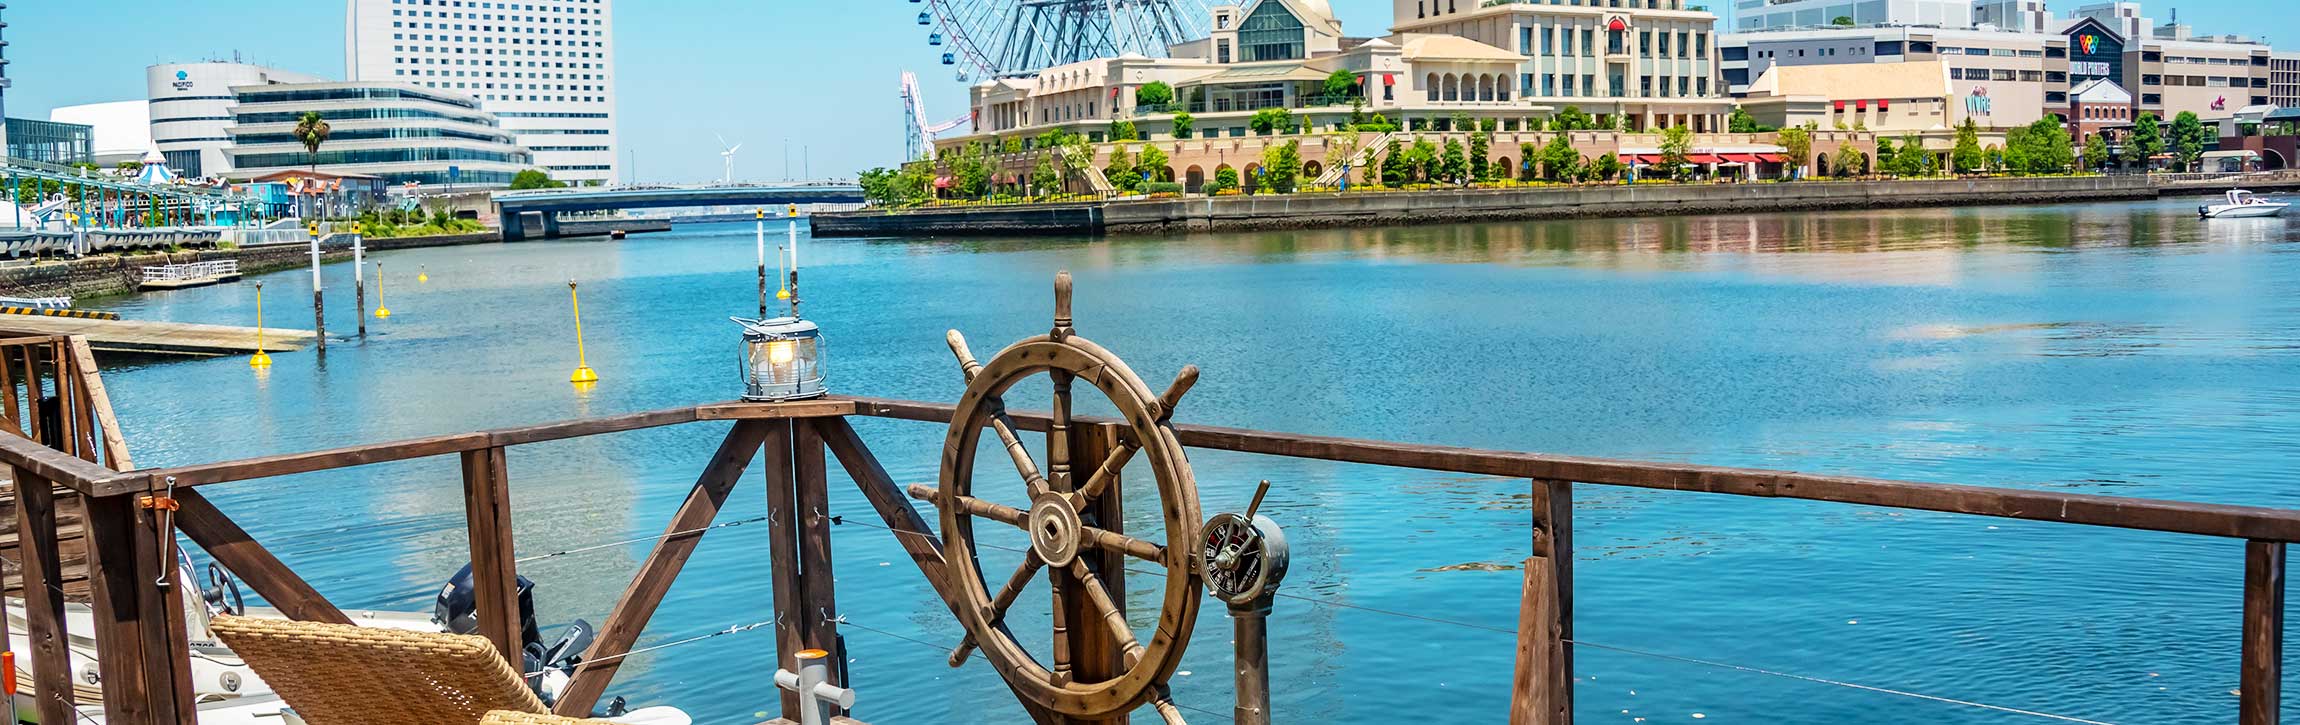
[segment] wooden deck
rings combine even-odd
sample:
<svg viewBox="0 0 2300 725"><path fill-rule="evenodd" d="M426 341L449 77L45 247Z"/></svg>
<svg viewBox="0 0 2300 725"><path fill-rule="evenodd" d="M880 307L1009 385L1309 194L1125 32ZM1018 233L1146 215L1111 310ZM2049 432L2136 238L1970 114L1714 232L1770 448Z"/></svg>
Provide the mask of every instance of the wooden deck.
<svg viewBox="0 0 2300 725"><path fill-rule="evenodd" d="M0 332L33 335L76 335L85 337L92 348L102 351L210 356L247 354L257 351L256 328L169 322L64 318L10 315L0 318ZM269 351L294 351L312 345L316 334L309 330L266 327L264 331L264 350Z"/></svg>

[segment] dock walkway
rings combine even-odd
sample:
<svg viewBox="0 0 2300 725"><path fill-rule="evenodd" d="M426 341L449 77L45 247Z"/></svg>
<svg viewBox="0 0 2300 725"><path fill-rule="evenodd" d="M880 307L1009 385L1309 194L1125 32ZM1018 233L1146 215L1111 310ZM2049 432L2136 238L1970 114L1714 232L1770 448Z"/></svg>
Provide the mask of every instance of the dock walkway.
<svg viewBox="0 0 2300 725"><path fill-rule="evenodd" d="M0 318L0 333L17 333L31 335L77 335L85 337L93 349L103 351L216 356L254 353L257 349L256 328L171 322L91 319L11 315ZM274 328L263 329L263 348L268 351L287 351L300 350L313 344L317 336L310 330Z"/></svg>

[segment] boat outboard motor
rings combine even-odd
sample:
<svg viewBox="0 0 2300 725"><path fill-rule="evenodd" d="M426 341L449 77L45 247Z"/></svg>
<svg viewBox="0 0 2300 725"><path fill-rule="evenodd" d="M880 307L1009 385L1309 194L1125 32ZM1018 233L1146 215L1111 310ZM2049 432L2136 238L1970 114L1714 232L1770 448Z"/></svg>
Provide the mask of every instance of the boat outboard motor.
<svg viewBox="0 0 2300 725"><path fill-rule="evenodd" d="M436 598L433 622L447 632L467 635L480 633L476 610L476 590L471 566L465 565L446 584ZM533 599L533 583L523 575L515 578L521 626L521 649L540 641Z"/></svg>

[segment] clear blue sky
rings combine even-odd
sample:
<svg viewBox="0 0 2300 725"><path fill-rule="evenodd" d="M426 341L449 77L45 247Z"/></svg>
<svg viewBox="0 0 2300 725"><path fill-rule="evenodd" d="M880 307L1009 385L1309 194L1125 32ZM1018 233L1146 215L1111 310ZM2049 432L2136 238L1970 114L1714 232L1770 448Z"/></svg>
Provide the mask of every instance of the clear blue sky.
<svg viewBox="0 0 2300 725"><path fill-rule="evenodd" d="M783 177L783 139L790 139L792 175L797 176L804 146L815 176L849 176L858 168L895 163L903 153L898 77L905 68L920 72L931 116L946 118L965 113L965 94L915 21L922 5L900 0L621 0L616 7L622 147L637 152L636 174L643 180L717 179L721 169L714 133L745 144L738 156L738 177L762 180ZM6 97L9 116L42 118L54 106L143 98L143 67L156 63L231 57L235 51L252 61L339 78L343 73L343 1L337 0L18 0L6 11L9 73L16 86ZM2145 9L2161 22L2173 7L2202 32L2240 32L2300 47L2300 15L2270 11L2292 0L2190 0L2181 3L2149 2ZM1386 34L1390 8L1387 0L1331 0L1351 35ZM2084 2L2053 0L2051 7L2062 13Z"/></svg>

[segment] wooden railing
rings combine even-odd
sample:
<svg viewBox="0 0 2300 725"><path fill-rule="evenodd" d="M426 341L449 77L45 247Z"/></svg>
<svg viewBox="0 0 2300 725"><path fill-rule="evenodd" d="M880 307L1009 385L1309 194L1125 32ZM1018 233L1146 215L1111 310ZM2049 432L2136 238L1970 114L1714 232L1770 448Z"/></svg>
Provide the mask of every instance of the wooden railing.
<svg viewBox="0 0 2300 725"><path fill-rule="evenodd" d="M94 426L62 421L45 424L68 432L36 439L0 434L0 457L27 494L19 513L27 549L26 579L41 692L70 691L63 670L61 601L40 598L59 582L51 482L86 499L108 723L188 722L182 622L170 620L175 592L152 586L163 538L137 497L171 496L180 508L174 524L270 603L298 620L346 622L342 612L200 495L203 486L430 457L460 456L481 632L515 654L519 637L506 449L523 445L704 421L735 421L611 612L557 708L563 714L589 713L729 494L755 460L766 468L778 661L791 668L800 649L823 648L841 658L825 483L830 459L843 467L946 605L955 603L945 572L941 542L847 421L854 415L948 424L954 405L851 397L778 404L716 404L159 469L131 470L100 388L74 341L17 344L18 352L65 361L67 400L78 394ZM1572 496L1577 486L1600 485L1817 501L2245 539L2240 724L2275 724L2280 698L2285 546L2300 539L2300 511L1665 463L1652 463L1177 424L1178 442L1193 448L1523 479L1533 494L1533 558L1527 562L1511 720L1518 723L1570 723L1572 710ZM1048 414L1009 410L1014 429L1045 432L1052 426ZM1081 416L1072 427L1121 440L1125 425ZM41 697L43 722L69 722L68 701ZM796 719L799 702L785 692L784 715ZM1054 717L1024 703L1042 723Z"/></svg>

